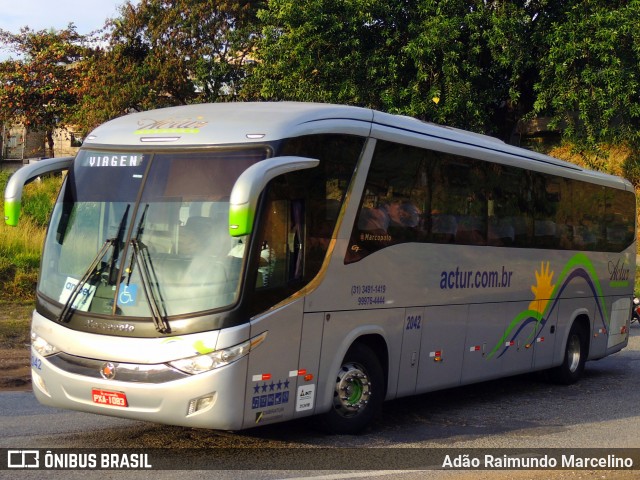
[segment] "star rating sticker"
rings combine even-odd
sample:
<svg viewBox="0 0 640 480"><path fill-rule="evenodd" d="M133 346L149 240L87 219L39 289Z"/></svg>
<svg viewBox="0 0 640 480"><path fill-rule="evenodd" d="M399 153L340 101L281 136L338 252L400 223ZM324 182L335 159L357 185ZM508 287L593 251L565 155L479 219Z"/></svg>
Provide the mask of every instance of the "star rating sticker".
<svg viewBox="0 0 640 480"><path fill-rule="evenodd" d="M282 388L282 382L280 379L276 385L277 386L277 390L281 390Z"/></svg>
<svg viewBox="0 0 640 480"><path fill-rule="evenodd" d="M260 391L260 385L256 385L255 387L254 385L254 394L258 394Z"/></svg>
<svg viewBox="0 0 640 480"><path fill-rule="evenodd" d="M274 385L273 380L269 386L269 391L274 391L275 383Z"/></svg>
<svg viewBox="0 0 640 480"><path fill-rule="evenodd" d="M289 388L289 383L290 383L288 379L286 380L285 380L284 384L284 388L287 389Z"/></svg>
<svg viewBox="0 0 640 480"><path fill-rule="evenodd" d="M262 385L261 389L262 387L262 391L263 393L267 391L267 387L268 387L266 383L266 382Z"/></svg>

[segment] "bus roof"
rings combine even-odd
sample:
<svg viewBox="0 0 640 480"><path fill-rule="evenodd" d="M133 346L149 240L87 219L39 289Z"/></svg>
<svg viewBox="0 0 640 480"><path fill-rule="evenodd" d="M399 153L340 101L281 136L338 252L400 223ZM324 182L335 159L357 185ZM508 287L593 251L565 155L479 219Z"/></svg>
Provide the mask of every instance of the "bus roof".
<svg viewBox="0 0 640 480"><path fill-rule="evenodd" d="M359 122L368 130L373 117L373 110L355 107L334 105L291 102L264 102L250 103L235 102L225 103L202 104L172 107L130 114L107 122L94 130L85 140L84 146L97 145L104 146L123 145L140 147L145 145L196 146L247 143L252 142L261 143L304 134L306 130L313 130L312 123L324 120L349 120Z"/></svg>
<svg viewBox="0 0 640 480"><path fill-rule="evenodd" d="M525 160L527 168L537 169L534 164L564 169L567 176L587 177L593 182L634 190L629 182L621 178L584 169L574 164L532 151L509 145L496 138L454 128L421 121L411 117L390 114L359 107L317 103L287 102L233 102L225 103L200 104L165 108L129 114L110 121L98 127L85 138L83 148L108 147L182 147L261 143L313 133L346 133L368 135L374 125L452 144L461 145L512 157L517 160Z"/></svg>

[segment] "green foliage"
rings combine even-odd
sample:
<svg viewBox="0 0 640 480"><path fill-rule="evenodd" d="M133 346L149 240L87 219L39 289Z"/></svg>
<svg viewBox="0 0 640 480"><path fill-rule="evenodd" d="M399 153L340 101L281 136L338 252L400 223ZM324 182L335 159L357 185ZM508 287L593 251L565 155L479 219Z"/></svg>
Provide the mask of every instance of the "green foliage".
<svg viewBox="0 0 640 480"><path fill-rule="evenodd" d="M78 35L73 25L59 32L23 30L16 35L0 30L0 41L22 55L22 59L0 62L0 120L22 116L33 125L49 129L62 122L88 130L109 119L129 112L180 104L236 100L287 100L329 102L369 107L495 135L509 141L520 121L538 116L552 116L552 125L562 129L564 138L595 161L594 168L605 168L609 160L600 153L615 144L632 150L623 172L633 179L640 178L640 33L640 0L623 1L569 0L561 2L550 0L303 0L142 0L122 5L119 17L109 22L100 48L87 48L89 38Z"/></svg>
<svg viewBox="0 0 640 480"><path fill-rule="evenodd" d="M0 42L19 54L19 58L0 62L0 122L20 120L28 127L45 131L48 141L50 152L53 152L53 130L64 123L74 108L77 101L78 62L90 51L83 45L87 38L79 34L71 23L67 29L59 31L48 30L34 31L25 26L18 35L0 29Z"/></svg>
<svg viewBox="0 0 640 480"><path fill-rule="evenodd" d="M519 2L471 2L460 0L448 0L443 2L421 1L420 16L407 48L417 68L417 75L409 82L411 114L446 124L499 135L508 139L517 118L511 112L526 109L526 105L520 105L530 98L530 78L525 74L529 68L535 46L529 39L534 26L530 12Z"/></svg>
<svg viewBox="0 0 640 480"><path fill-rule="evenodd" d="M257 14L264 25L256 54L259 60L243 94L248 98L332 102L365 106L483 132L490 132L508 139L517 121L533 106L533 86L536 79L536 59L541 56L540 29L548 25L540 19L549 17L547 1L486 2L481 0L428 0L391 2L380 0L273 0Z"/></svg>
<svg viewBox="0 0 640 480"><path fill-rule="evenodd" d="M557 125L563 127L565 138L585 149L595 149L603 143L622 145L627 145L637 150L640 145L640 99L638 95L640 84L640 32L637 27L640 21L640 1L624 2L620 1L604 2L592 0L585 0L568 5L563 16L547 33L544 39L547 46L544 56L539 60L540 80L536 86L537 99L535 105L535 112L553 116Z"/></svg>
<svg viewBox="0 0 640 480"><path fill-rule="evenodd" d="M86 131L109 119L130 112L181 104L234 100L246 74L247 61L254 49L257 28L255 13L261 2L245 0L218 0L205 2L190 0L141 0L135 5L128 2L121 7L120 16L109 23L108 47L86 60L80 89L82 93L79 107L73 118L73 123Z"/></svg>
<svg viewBox="0 0 640 480"><path fill-rule="evenodd" d="M0 223L0 278L1 290L0 297L16 299L27 299L33 297L37 278L42 246L46 230L45 226L52 208L56 193L60 186L62 180L58 177L50 177L26 186L23 197L24 207L19 226L11 227ZM0 173L0 189L4 191L9 174L4 171ZM0 209L5 207L0 200Z"/></svg>
<svg viewBox="0 0 640 480"><path fill-rule="evenodd" d="M395 103L402 80L406 75L405 68L409 67L401 50L407 37L410 18L415 13L414 2L389 2L377 0L306 0L301 2L289 0L273 0L258 15L263 24L262 37L255 53L259 59L244 95L277 100L291 100L345 103L385 109Z"/></svg>
<svg viewBox="0 0 640 480"><path fill-rule="evenodd" d="M62 176L51 176L41 180L37 180L27 185L24 190L23 195L23 205L22 214L28 217L37 225L45 228L48 222L52 207L62 183Z"/></svg>
<svg viewBox="0 0 640 480"><path fill-rule="evenodd" d="M640 152L636 150L631 153L624 162L622 166L622 176L627 179L638 189L640 188Z"/></svg>

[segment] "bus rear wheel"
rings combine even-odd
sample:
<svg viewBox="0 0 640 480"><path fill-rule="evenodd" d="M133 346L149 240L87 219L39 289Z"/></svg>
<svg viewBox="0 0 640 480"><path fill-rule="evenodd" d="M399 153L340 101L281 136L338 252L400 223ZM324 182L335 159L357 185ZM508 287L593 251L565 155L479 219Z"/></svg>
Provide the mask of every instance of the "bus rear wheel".
<svg viewBox="0 0 640 480"><path fill-rule="evenodd" d="M331 410L321 416L321 425L325 431L336 434L356 434L366 427L380 410L384 394L384 374L378 359L369 347L356 343L350 348L345 357L336 376Z"/></svg>
<svg viewBox="0 0 640 480"><path fill-rule="evenodd" d="M586 361L588 346L588 334L583 326L576 322L572 326L570 330L565 348L563 363L550 371L550 377L552 381L559 384L568 385L572 384L579 380L583 372Z"/></svg>

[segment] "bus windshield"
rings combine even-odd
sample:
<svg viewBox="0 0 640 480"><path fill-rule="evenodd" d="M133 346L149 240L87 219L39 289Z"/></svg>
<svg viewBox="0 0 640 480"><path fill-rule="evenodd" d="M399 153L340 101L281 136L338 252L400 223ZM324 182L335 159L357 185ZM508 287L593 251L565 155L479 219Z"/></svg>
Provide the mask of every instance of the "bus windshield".
<svg viewBox="0 0 640 480"><path fill-rule="evenodd" d="M239 290L246 238L232 238L228 232L229 195L235 182L244 169L267 157L267 148L175 153L80 151L54 208L44 248L42 271L39 282L39 293L63 306L62 321L70 311L82 311L94 314L152 318L157 321L172 316L227 307L235 303Z"/></svg>

